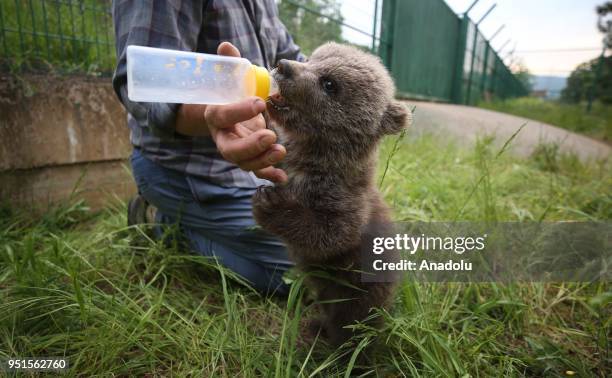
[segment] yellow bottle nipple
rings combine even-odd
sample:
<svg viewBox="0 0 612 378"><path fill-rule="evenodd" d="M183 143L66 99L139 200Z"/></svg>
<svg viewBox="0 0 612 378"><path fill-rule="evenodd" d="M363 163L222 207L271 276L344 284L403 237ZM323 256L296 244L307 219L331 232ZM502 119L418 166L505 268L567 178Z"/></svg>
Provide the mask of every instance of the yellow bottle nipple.
<svg viewBox="0 0 612 378"><path fill-rule="evenodd" d="M254 74L255 82L255 96L259 97L265 100L269 95L271 84L271 78L268 70L260 66L252 65L252 69Z"/></svg>

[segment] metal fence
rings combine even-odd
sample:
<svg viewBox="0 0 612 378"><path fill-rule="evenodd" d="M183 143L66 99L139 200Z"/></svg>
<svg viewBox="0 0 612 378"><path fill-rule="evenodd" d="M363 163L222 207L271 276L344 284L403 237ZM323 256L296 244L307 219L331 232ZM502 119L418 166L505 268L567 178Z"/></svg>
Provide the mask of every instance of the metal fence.
<svg viewBox="0 0 612 378"><path fill-rule="evenodd" d="M381 38L385 43L381 45L380 55L394 76L400 96L412 98L442 101L463 104L474 104L484 99L515 97L527 95L527 90L505 65L467 15L458 17L443 0L385 0L383 6Z"/></svg>
<svg viewBox="0 0 612 378"><path fill-rule="evenodd" d="M50 66L63 70L108 73L112 72L115 56L110 0L0 0L0 51L5 58L4 63L10 67L28 68L33 70L44 69Z"/></svg>
<svg viewBox="0 0 612 378"><path fill-rule="evenodd" d="M394 76L400 95L406 97L450 101L452 93L457 49L457 34L460 24L458 18L443 1L433 0L420 1L414 0L399 1L391 0L385 0L383 5L381 38L387 43L381 44L380 55Z"/></svg>
<svg viewBox="0 0 612 378"><path fill-rule="evenodd" d="M460 65L462 69L457 80L454 93L453 102L464 104L474 104L483 99L498 98L504 99L510 97L524 96L528 94L527 90L523 85L512 73L493 49L474 23L465 15L460 20L460 40L465 42L457 45L460 50L464 45L463 58L459 55L459 61L464 63Z"/></svg>
<svg viewBox="0 0 612 378"><path fill-rule="evenodd" d="M526 95L526 90L505 65L472 21L466 16L458 17L443 0L380 0L376 1L373 33L368 32L317 11L296 0L283 0L290 4L368 36L372 39L371 51L380 55L395 79L400 97L433 100L466 104L474 104L483 99L512 97ZM0 49L5 67L14 68L43 69L49 66L66 71L81 71L110 74L114 68L115 56L110 0L0 0ZM378 1L383 1L380 31L377 35L376 14Z"/></svg>
<svg viewBox="0 0 612 378"><path fill-rule="evenodd" d="M372 7L373 5L372 24L372 32L367 31L346 22L344 20L335 18L311 7L305 1L287 0L280 0L281 4L285 3L290 6L295 7L337 24L352 31L367 37L370 41L367 46L365 45L359 45L359 47L368 49L372 54L377 54L378 48L382 42L378 33L378 17L379 3L382 4L384 0L373 0ZM294 39L300 39L294 36Z"/></svg>

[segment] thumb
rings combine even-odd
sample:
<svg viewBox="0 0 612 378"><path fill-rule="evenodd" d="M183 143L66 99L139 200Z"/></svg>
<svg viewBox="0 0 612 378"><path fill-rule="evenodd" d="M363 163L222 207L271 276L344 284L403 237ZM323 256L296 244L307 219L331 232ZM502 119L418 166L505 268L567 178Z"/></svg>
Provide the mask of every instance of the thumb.
<svg viewBox="0 0 612 378"><path fill-rule="evenodd" d="M241 57L240 51L234 45L229 42L223 42L218 46L217 53L219 55L238 57Z"/></svg>

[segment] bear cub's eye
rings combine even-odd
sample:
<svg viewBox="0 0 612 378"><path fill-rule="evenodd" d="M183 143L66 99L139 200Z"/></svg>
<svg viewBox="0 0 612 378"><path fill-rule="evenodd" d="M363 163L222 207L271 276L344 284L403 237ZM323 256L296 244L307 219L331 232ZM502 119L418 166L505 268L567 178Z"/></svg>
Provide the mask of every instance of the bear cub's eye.
<svg viewBox="0 0 612 378"><path fill-rule="evenodd" d="M322 86L325 91L326 92L330 94L338 92L337 91L337 87L336 83L332 79L323 77L321 80Z"/></svg>

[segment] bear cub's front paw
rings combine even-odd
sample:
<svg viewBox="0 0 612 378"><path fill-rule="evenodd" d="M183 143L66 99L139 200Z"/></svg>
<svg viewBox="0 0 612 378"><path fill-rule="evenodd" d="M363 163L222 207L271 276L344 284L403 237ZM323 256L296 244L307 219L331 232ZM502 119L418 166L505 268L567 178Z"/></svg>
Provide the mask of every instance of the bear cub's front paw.
<svg viewBox="0 0 612 378"><path fill-rule="evenodd" d="M253 212L255 219L264 229L268 223L276 221L293 206L295 205L295 201L293 201L287 190L282 187L274 186L260 186L257 189L253 197Z"/></svg>

